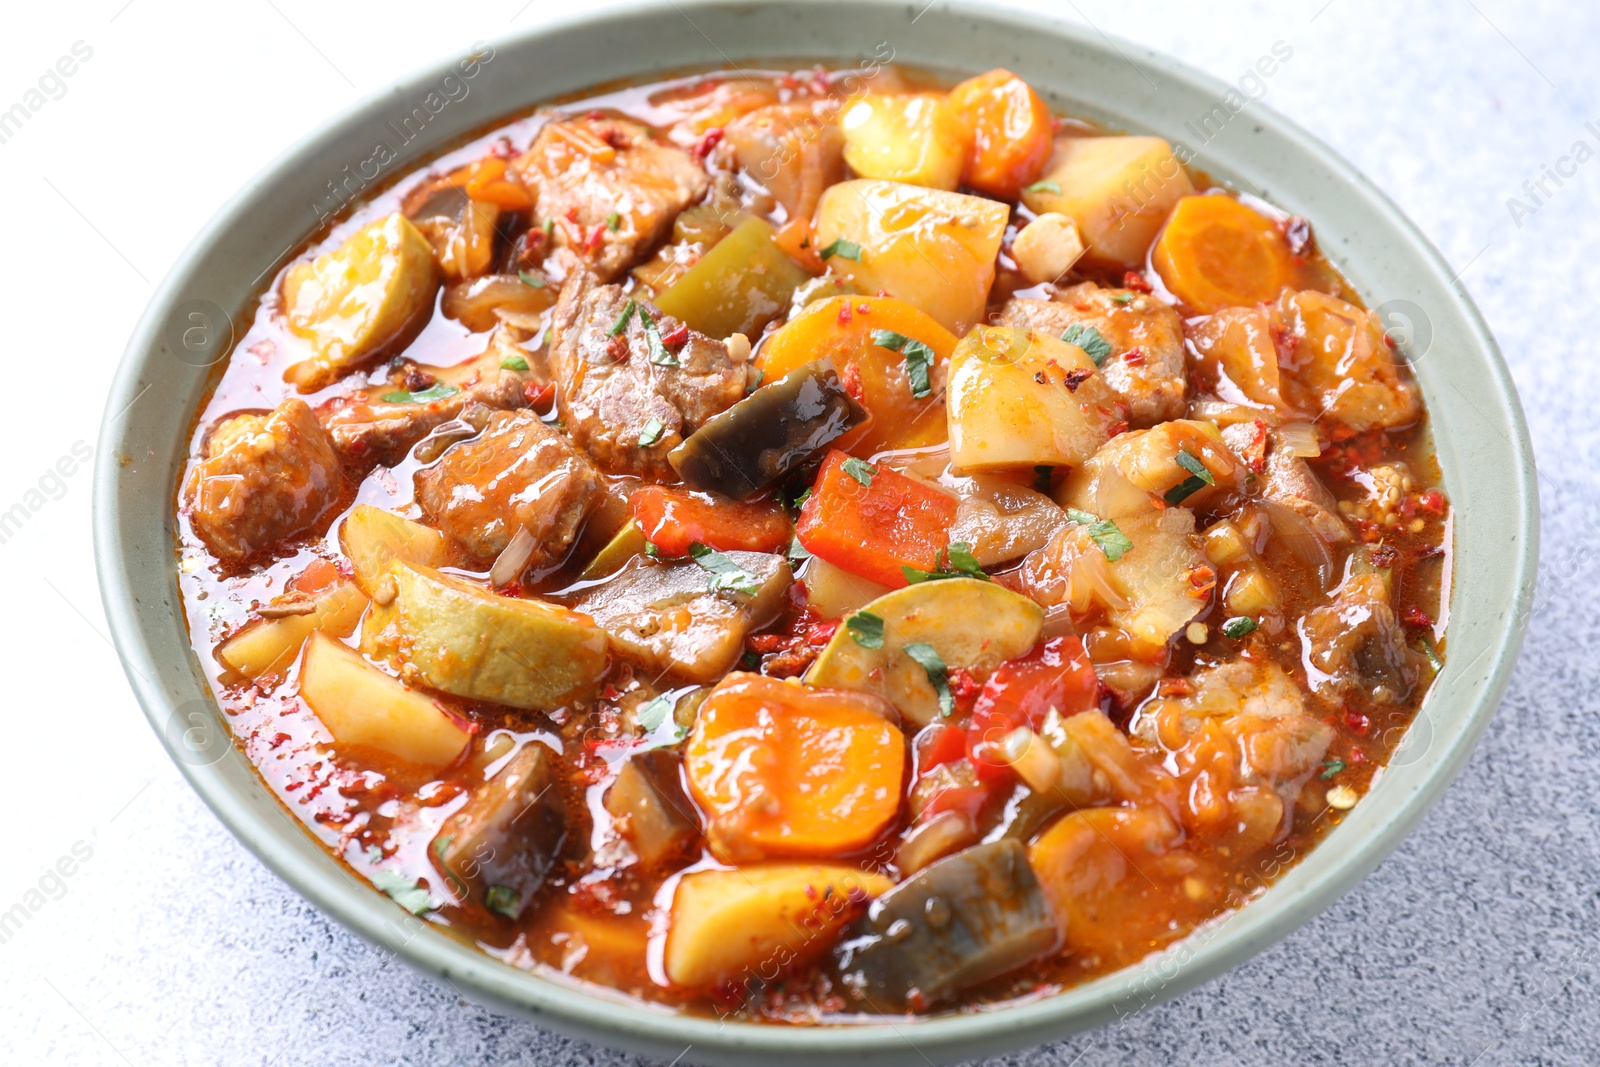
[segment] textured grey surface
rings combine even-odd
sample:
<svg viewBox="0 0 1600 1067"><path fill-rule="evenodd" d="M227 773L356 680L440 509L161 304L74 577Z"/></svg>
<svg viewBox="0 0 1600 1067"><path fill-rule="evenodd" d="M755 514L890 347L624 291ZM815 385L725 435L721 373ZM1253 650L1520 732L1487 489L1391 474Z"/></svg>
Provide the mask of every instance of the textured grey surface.
<svg viewBox="0 0 1600 1067"><path fill-rule="evenodd" d="M1575 6L1530 12L1504 0L1435 0L1409 4L1317 0L1302 4L1061 4L1057 10L1234 80L1278 39L1295 49L1263 98L1328 142L1386 190L1458 267L1501 343L1527 407L1540 465L1545 534L1537 608L1509 695L1463 775L1415 834L1364 883L1300 932L1227 976L1112 1028L993 1063L1267 1064L1310 1063L1592 1064L1600 1061L1600 1001L1597 997L1600 843L1594 785L1600 763L1596 598L1585 593L1600 577L1593 521L1600 509L1600 367L1592 339L1598 160L1589 159L1533 200L1523 188L1582 140L1600 152L1600 81L1590 51L1600 36L1600 9ZM49 620L74 639L70 652L15 634L65 680L91 664L97 695L82 712L51 709L60 733L11 750L14 797L42 804L68 775L71 797L29 816L0 888L0 911L11 906L79 839L93 851L16 933L0 940L0 1030L6 1062L169 1064L616 1064L636 1062L463 1002L357 941L301 901L228 836L175 775L118 680L115 658L86 628L99 626L90 583L70 577L57 581ZM296 77L326 78L331 96L344 90L305 48L333 57L367 90L459 40L500 33L519 5L450 15L449 33L394 64L360 45L362 20L322 21L313 6L283 4L297 37L269 15L248 47ZM161 23L198 18L149 5L107 22L115 4L89 22L108 42L76 93L160 91L162 71L186 62ZM122 220L115 192L82 208L148 268L176 250ZM277 114L250 150L249 173L312 119ZM87 494L80 488L26 532L33 545L50 548L45 521L84 544L88 535L66 521ZM98 123L88 99L68 98L48 118L89 137ZM134 18L148 21L149 48L120 67L111 46ZM55 26L26 61L31 70L84 32ZM99 725L95 754L68 759L78 727ZM180 107L147 113L152 122L182 126ZM118 337L94 359L108 375ZM1516 195L1533 211L1514 218L1506 201ZM517 15L519 27L541 17L538 4ZM259 101L226 78L245 109ZM15 544L5 560L22 577ZM117 71L98 91L87 80Z"/></svg>

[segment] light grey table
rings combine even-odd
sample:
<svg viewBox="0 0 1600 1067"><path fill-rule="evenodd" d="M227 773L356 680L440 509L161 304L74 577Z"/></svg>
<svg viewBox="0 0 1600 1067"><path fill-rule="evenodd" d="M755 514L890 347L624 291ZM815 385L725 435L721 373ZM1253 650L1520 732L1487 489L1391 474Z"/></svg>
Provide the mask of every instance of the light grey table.
<svg viewBox="0 0 1600 1067"><path fill-rule="evenodd" d="M1592 1064L1600 1062L1596 961L1600 954L1600 848L1595 781L1600 778L1600 544L1600 354L1595 351L1600 164L1600 77L1592 53L1600 38L1600 8L1570 4L1528 9L1507 0L1122 5L1068 2L1050 7L1234 80L1277 40L1294 49L1261 101L1311 128L1388 191L1457 266L1501 342L1529 414L1540 462L1545 531L1537 613L1509 695L1467 770L1413 837L1356 890L1286 941L1225 977L1109 1030L993 1061L1010 1064ZM25 929L0 945L0 1059L15 1063L240 1064L618 1064L633 1061L464 1002L379 955L317 913L244 852L181 783L142 729L105 646L82 629L77 652L94 662L114 748L101 764L137 767L92 795L97 806L44 837L29 835L27 865L8 884L3 910L79 837L92 852ZM383 39L399 43L435 18L421 5L361 17L287 1L254 12L170 11L151 0L111 17L119 0L93 16L103 58L74 87L118 63L123 85L154 93L208 58L168 37L193 21L249 53L263 76L323 79L329 95L350 95L323 65L366 92L437 50L545 17L519 1L442 14L448 28L393 65L367 41L371 19L400 22ZM46 750L29 755L14 749L13 818L48 818L29 804L52 789L93 790L114 772ZM262 94L209 61L214 88L259 111L269 154L311 120L261 107ZM115 189L74 209L105 241L130 239ZM196 83L142 110L153 136L182 122ZM98 626L91 587L84 581L57 589L89 627ZM96 115L69 96L50 119L95 131ZM69 26L42 39L29 68L49 60L79 33ZM111 43L140 24L148 45L120 62ZM148 243L126 249L128 266L175 253ZM95 366L107 375L120 338L108 338ZM82 625L57 604L62 627ZM60 672L77 669L52 650Z"/></svg>

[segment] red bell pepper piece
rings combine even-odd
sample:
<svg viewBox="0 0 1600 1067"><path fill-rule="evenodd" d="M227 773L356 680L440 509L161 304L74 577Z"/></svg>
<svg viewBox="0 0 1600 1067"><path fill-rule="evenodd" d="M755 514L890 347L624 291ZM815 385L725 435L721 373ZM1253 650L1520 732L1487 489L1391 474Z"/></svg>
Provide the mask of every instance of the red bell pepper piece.
<svg viewBox="0 0 1600 1067"><path fill-rule="evenodd" d="M1079 636L1061 636L1041 643L1022 656L1003 662L990 677L976 700L967 733L968 754L981 781L990 782L1009 777L1011 769L991 751L1012 731L1023 725L1036 730L1054 707L1063 718L1099 707L1099 681Z"/></svg>
<svg viewBox="0 0 1600 1067"><path fill-rule="evenodd" d="M720 551L742 550L765 552L784 552L790 545L792 534L788 516L775 501L736 502L674 487L647 486L635 491L630 498L630 507L634 520L646 537L666 556L677 557L687 555L691 544L697 541Z"/></svg>
<svg viewBox="0 0 1600 1067"><path fill-rule="evenodd" d="M800 543L814 555L849 572L895 589L908 584L901 567L934 570L938 553L947 547L957 508L955 496L884 467L875 466L835 449L826 458L796 528Z"/></svg>

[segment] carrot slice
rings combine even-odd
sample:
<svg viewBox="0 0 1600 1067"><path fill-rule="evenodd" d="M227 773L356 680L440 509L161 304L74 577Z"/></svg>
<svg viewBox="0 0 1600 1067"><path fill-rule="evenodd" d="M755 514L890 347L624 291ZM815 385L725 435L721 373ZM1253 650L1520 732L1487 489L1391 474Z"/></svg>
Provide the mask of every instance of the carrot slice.
<svg viewBox="0 0 1600 1067"><path fill-rule="evenodd" d="M858 576L897 589L907 584L902 565L922 570L934 570L939 552L947 546L957 507L956 499L948 493L884 467L874 466L835 449L825 461L795 530L801 543L812 554Z"/></svg>
<svg viewBox="0 0 1600 1067"><path fill-rule="evenodd" d="M792 530L786 513L773 501L739 502L673 487L648 486L634 491L629 502L633 518L647 539L665 555L677 557L688 554L690 545L697 541L721 551L742 550L764 552L781 552L791 544Z"/></svg>
<svg viewBox="0 0 1600 1067"><path fill-rule="evenodd" d="M905 738L889 718L893 709L871 694L808 687L755 674L732 673L701 703L685 755L688 782L697 802L708 815L707 838L713 853L725 862L738 863L764 857L817 857L846 855L870 845L898 815L905 760Z"/></svg>
<svg viewBox="0 0 1600 1067"><path fill-rule="evenodd" d="M1276 223L1227 195L1188 196L1176 204L1155 246L1152 262L1168 289L1193 310L1209 314L1230 306L1251 306L1275 299L1283 287L1292 284L1295 267L1287 242Z"/></svg>
<svg viewBox="0 0 1600 1067"><path fill-rule="evenodd" d="M839 446L866 457L883 450L926 446L944 442L947 432L942 393L946 365L958 339L927 314L908 303L891 297L839 296L819 301L767 338L760 347L756 363L769 383L818 358L830 358L846 382L858 385L857 399L872 416L872 421ZM919 398L908 367L904 344L899 350L876 344L874 338L900 343L881 334L890 334L926 345L935 355L928 368L929 391Z"/></svg>
<svg viewBox="0 0 1600 1067"><path fill-rule="evenodd" d="M1002 67L964 81L952 89L945 103L966 131L970 148L961 179L967 185L1001 199L1016 200L1024 186L1036 180L1053 150L1052 117L1048 106L1024 80Z"/></svg>

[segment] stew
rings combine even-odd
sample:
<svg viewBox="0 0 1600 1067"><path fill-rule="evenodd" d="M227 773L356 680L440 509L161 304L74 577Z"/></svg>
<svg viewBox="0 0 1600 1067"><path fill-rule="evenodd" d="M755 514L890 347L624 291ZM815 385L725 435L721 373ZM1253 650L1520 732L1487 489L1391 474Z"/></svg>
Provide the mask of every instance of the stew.
<svg viewBox="0 0 1600 1067"><path fill-rule="evenodd" d="M1318 252L1311 223L1217 186L1157 137L1113 134L1056 113L1017 75L998 69L950 86L908 69L877 67L689 75L539 108L398 179L314 236L267 287L197 420L177 501L179 578L195 646L239 744L284 804L330 852L402 906L517 967L592 982L691 1012L792 1023L948 1011L1050 992L1130 964L1252 898L1338 824L1384 771L1441 662L1449 588L1449 507L1427 439L1421 395L1378 320Z"/></svg>

